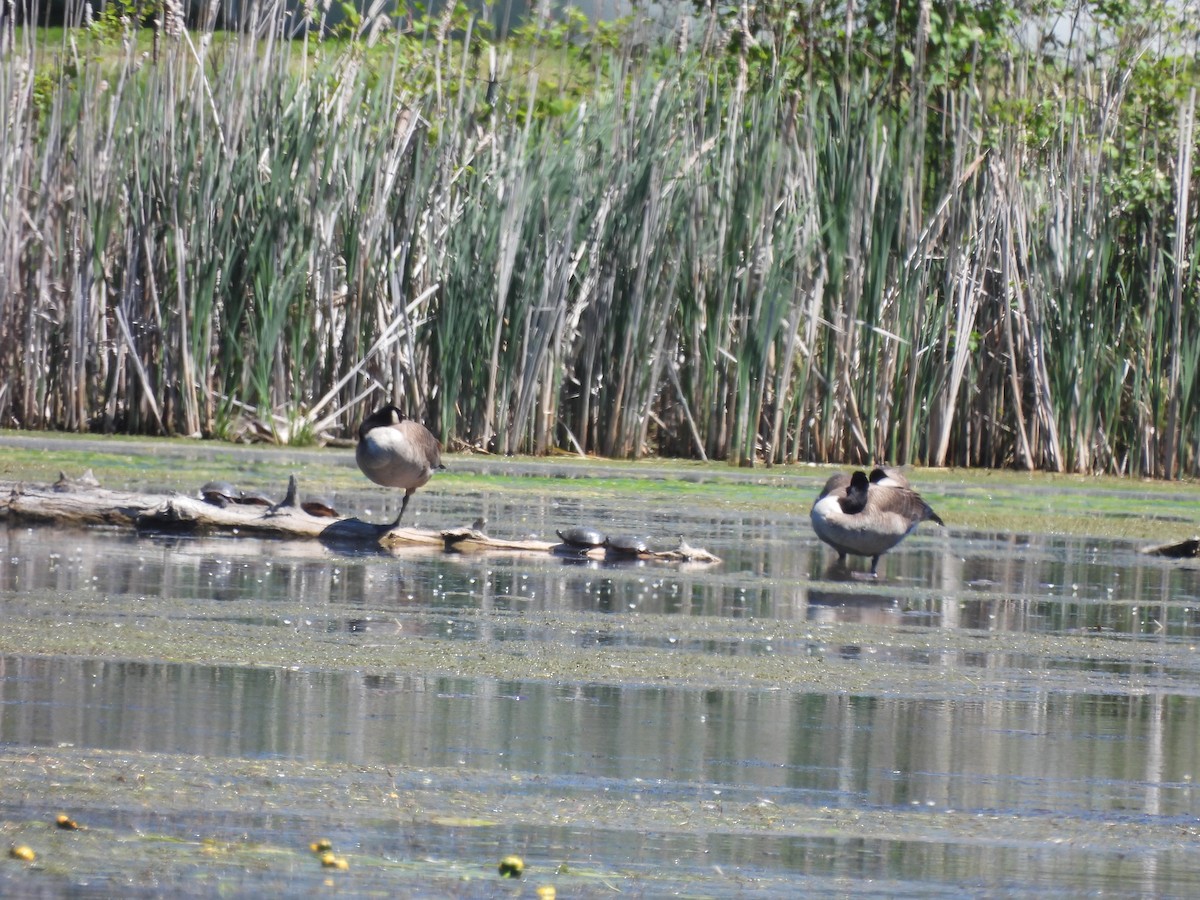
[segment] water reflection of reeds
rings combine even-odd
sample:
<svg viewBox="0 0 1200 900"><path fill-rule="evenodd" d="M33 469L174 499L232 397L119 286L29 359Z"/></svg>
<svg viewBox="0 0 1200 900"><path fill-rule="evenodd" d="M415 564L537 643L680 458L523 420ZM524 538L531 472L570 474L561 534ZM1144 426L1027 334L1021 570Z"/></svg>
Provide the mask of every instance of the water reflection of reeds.
<svg viewBox="0 0 1200 900"><path fill-rule="evenodd" d="M295 672L276 669L9 657L0 660L4 681L4 741L28 747L74 746L139 751L431 768L464 766L471 772L506 772L576 780L575 789L586 792L606 780L643 780L643 792L734 802L744 791L777 801L846 808L923 807L1008 815L1083 810L1186 817L1197 813L1189 775L1200 761L1193 737L1200 722L1200 697L1065 695L1050 691L1010 699L915 700L830 694L550 684L414 676L366 676L348 672Z"/></svg>
<svg viewBox="0 0 1200 900"><path fill-rule="evenodd" d="M0 528L0 600L8 627L74 634L79 645L71 654L0 653L0 729L7 819L37 821L52 804L122 837L122 861L135 852L127 832L147 831L172 849L196 836L304 848L317 832L354 848L359 884L381 884L416 853L444 868L515 846L542 872L589 852L588 866L612 866L637 887L660 886L661 853L695 885L717 867L755 872L755 896L802 881L836 891L853 880L914 885L1046 883L1110 890L1114 881L1156 894L1195 875L1191 830L1200 807L1191 782L1200 760L1200 668L1194 651L1200 572L1140 555L1124 543L1058 536L920 532L887 557L877 580L850 572L826 578L832 554L788 514L723 515L686 511L689 539L719 548L729 563L706 569L646 565L578 566L553 557L345 554L311 543L21 527ZM518 527L545 530L579 515L639 532L654 514L620 498L562 505L552 495L527 497ZM158 630L184 638L190 661L172 661L173 642L133 660L137 637ZM431 495L424 514L458 521L480 501ZM469 673L470 662L485 653L516 661L519 677ZM241 878L286 881L276 850L270 864L237 867ZM409 662L420 647L439 646L436 673ZM162 885L181 856L173 851L153 872ZM670 677L647 672L650 659L671 658ZM237 636L235 645L207 643L218 632ZM800 683L786 676L803 666L813 676Z"/></svg>

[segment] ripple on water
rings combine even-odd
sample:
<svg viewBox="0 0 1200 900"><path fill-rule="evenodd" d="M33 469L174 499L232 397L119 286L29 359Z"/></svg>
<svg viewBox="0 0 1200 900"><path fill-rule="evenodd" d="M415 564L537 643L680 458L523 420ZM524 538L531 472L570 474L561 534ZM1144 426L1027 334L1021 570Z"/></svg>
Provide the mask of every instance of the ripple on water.
<svg viewBox="0 0 1200 900"><path fill-rule="evenodd" d="M521 852L535 878L560 879L560 895L599 896L615 884L632 891L793 896L798 887L895 895L1106 892L1181 896L1200 883L1194 844L1200 715L1196 571L1141 558L1124 542L921 531L884 560L876 581L830 570L831 553L813 539L802 515L693 513L682 517L688 539L726 557L717 569L570 564L558 559L341 554L322 547L252 539L146 538L98 529L49 540L43 528L0 528L0 599L13 630L32 646L6 646L0 661L1 798L14 839L51 805L91 813L93 832L52 838L66 871L87 872L101 889L127 873L86 842L101 838L184 894L199 874L248 893L317 891L325 877L300 850L319 832L360 854L349 874L360 892L414 884L470 896L503 850ZM647 506L532 500L516 527L544 534L585 514L623 531L661 535L680 523ZM404 661L436 641L447 650L437 672L420 671ZM75 652L54 651L53 635L72 632ZM472 674L481 654L505 667ZM820 680L790 681L799 670L822 673ZM445 514L431 494L422 515Z"/></svg>

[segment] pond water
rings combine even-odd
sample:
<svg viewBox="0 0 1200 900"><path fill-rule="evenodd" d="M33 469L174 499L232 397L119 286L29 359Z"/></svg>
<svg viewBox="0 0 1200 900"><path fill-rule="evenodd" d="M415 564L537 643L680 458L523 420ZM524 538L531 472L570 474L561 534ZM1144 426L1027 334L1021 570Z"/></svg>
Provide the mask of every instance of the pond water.
<svg viewBox="0 0 1200 900"><path fill-rule="evenodd" d="M459 525L484 512L495 535L544 537L576 521L703 546L724 558L716 567L597 563L543 556L347 552L310 543L0 525L0 606L10 635L0 658L0 825L7 840L36 848L38 861L0 865L0 893L10 895L302 894L509 897L554 885L559 896L778 896L834 892L881 896L1043 895L1194 896L1200 888L1200 740L1200 569L1145 557L1134 542L924 527L881 562L878 580L836 569L806 522L811 491L778 512L676 505L632 491L602 498L577 485L523 488L517 478L496 491L420 492L410 508L421 526ZM338 503L367 519L388 516L377 493L345 492ZM348 871L323 870L307 846L326 836L349 861ZM497 860L517 852L528 867L520 882L499 879ZM87 830L54 829L58 812L75 817Z"/></svg>

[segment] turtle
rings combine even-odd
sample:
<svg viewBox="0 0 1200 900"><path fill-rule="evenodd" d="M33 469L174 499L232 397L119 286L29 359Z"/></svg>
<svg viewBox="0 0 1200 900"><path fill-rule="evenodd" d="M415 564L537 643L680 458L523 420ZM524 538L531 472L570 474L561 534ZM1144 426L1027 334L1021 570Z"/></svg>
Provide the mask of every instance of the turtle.
<svg viewBox="0 0 1200 900"><path fill-rule="evenodd" d="M316 517L339 518L340 516L332 502L331 498L320 495L316 495L306 498L300 505L302 510L312 516Z"/></svg>
<svg viewBox="0 0 1200 900"><path fill-rule="evenodd" d="M204 501L219 507L224 507L231 503L240 502L243 492L229 481L210 481L201 487L200 492Z"/></svg>
<svg viewBox="0 0 1200 900"><path fill-rule="evenodd" d="M595 528L584 526L576 526L565 530L560 530L556 532L564 544L570 547L584 550L604 546L606 539L606 535Z"/></svg>
<svg viewBox="0 0 1200 900"><path fill-rule="evenodd" d="M275 502L265 495L257 491L249 490L242 492L241 496L234 501L242 505L265 506L275 506Z"/></svg>
<svg viewBox="0 0 1200 900"><path fill-rule="evenodd" d="M605 545L608 555L623 557L635 557L650 551L646 539L637 536L627 535L608 536Z"/></svg>

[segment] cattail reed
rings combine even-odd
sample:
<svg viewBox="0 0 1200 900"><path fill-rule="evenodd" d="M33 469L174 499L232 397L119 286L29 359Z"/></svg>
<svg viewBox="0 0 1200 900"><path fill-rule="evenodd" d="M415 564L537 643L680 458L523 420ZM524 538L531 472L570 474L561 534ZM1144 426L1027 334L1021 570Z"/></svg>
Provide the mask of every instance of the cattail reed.
<svg viewBox="0 0 1200 900"><path fill-rule="evenodd" d="M919 45L904 79L835 62L819 72L787 33L699 19L677 33L608 27L585 53L554 20L533 21L514 44L492 43L482 24L453 7L427 20L332 22L329 4L309 3L307 31L272 8L226 32L208 5L189 33L172 1L154 27L102 13L88 30L44 33L0 25L0 421L4 426L305 441L348 430L381 396L396 394L448 444L508 453L666 454L752 463L889 461L1173 476L1200 472L1200 313L1196 286L1195 95L1131 98L1130 81L1103 68L1053 66L1029 47L950 79Z"/></svg>

